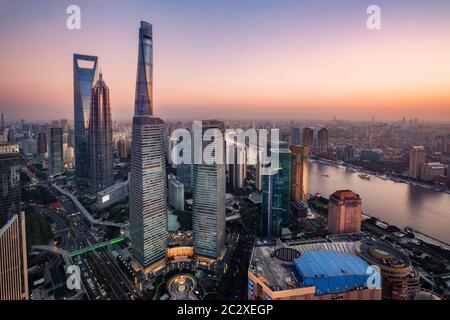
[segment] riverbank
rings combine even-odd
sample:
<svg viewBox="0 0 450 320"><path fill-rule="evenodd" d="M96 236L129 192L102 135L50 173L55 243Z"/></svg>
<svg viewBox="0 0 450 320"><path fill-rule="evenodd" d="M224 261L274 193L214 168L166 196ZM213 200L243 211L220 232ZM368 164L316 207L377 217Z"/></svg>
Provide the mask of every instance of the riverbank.
<svg viewBox="0 0 450 320"><path fill-rule="evenodd" d="M438 192L444 192L450 194L450 189L432 183L428 183L424 181L415 180L408 177L396 174L382 174L378 172L374 172L366 169L360 166L356 166L342 161L338 161L322 158L317 159L310 159L309 161L337 167L342 168L346 170L351 173L358 173L365 179L367 175L370 181L370 176L375 176L381 179L385 180L389 180L400 183L404 183L423 188L428 190L432 190Z"/></svg>
<svg viewBox="0 0 450 320"><path fill-rule="evenodd" d="M450 227L450 195L444 192L439 192L429 188L424 188L414 183L399 182L362 169L357 167L338 162L314 159L310 162L308 180L308 190L311 195L319 194L327 198L336 190L349 189L359 194L363 203L363 212L367 215L401 228L410 227L417 231L418 237L423 237L428 242L448 246L450 242L450 235L448 231ZM368 175L368 179L359 175Z"/></svg>

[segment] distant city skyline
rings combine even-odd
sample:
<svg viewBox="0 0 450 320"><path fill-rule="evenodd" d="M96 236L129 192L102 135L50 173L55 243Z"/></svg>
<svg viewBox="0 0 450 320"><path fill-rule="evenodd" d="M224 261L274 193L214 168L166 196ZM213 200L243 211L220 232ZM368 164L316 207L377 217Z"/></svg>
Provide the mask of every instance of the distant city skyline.
<svg viewBox="0 0 450 320"><path fill-rule="evenodd" d="M395 1L377 1L382 13L382 30L370 31L366 27L368 1L312 1L249 1L231 4L225 1L198 2L194 1L130 1L125 3L116 1L78 1L82 14L82 30L69 30L65 27L67 2L2 1L0 5L0 35L4 49L0 53L0 66L3 71L0 81L0 111L5 113L7 121L25 118L32 121L53 118L73 118L72 54L76 53L99 56L99 64L111 90L111 106L114 111L112 120L131 120L134 105L136 53L136 24L141 20L150 21L155 27L155 37L160 45L154 51L155 67L154 109L162 119L240 118L245 119L330 119L334 116L340 119L357 120L374 118L384 120L418 118L424 121L450 121L450 43L447 38L450 27L450 3L446 1Z"/></svg>

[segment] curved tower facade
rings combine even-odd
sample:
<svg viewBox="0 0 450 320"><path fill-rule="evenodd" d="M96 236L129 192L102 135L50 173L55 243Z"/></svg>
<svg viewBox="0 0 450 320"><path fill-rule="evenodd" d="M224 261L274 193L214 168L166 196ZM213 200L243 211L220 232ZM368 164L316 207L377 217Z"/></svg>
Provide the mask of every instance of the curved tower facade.
<svg viewBox="0 0 450 320"><path fill-rule="evenodd" d="M136 89L135 96L135 115L153 115L153 53L152 30L152 25L147 22L141 21L141 26L139 30L138 62L137 67Z"/></svg>
<svg viewBox="0 0 450 320"><path fill-rule="evenodd" d="M141 22L139 33L139 48L136 89L135 112L133 119L132 140L132 145L129 193L130 223L130 233L134 258L145 272L152 272L164 265L167 255L167 191L165 153L165 126L162 120L153 116L152 89L152 25L146 22Z"/></svg>

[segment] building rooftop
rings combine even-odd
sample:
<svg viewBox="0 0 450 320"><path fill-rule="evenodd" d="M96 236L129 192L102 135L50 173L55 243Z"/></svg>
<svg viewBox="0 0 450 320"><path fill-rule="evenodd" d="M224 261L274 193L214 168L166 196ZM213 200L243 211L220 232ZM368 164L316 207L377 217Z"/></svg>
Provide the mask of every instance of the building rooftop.
<svg viewBox="0 0 450 320"><path fill-rule="evenodd" d="M98 192L98 194L97 195L101 197L102 196L109 194L114 191L123 187L124 186L129 184L129 180L125 180L125 181L118 182L111 186Z"/></svg>
<svg viewBox="0 0 450 320"><path fill-rule="evenodd" d="M334 197L342 201L351 200L360 200L360 196L354 192L350 190L338 190L332 194L332 197Z"/></svg>
<svg viewBox="0 0 450 320"><path fill-rule="evenodd" d="M355 246L355 242L319 242L294 245L286 245L280 241L266 240L258 240L255 245L251 259L249 271L261 278L272 291L280 291L295 288L300 288L305 286L297 271L294 266L294 260L309 252L318 251L331 251L343 253L351 255L356 255Z"/></svg>
<svg viewBox="0 0 450 320"><path fill-rule="evenodd" d="M318 278L335 277L345 275L354 275L365 274L368 266L366 262L359 257L346 253L339 252L331 250L319 250L307 252L294 261L294 265L301 275L305 277Z"/></svg>

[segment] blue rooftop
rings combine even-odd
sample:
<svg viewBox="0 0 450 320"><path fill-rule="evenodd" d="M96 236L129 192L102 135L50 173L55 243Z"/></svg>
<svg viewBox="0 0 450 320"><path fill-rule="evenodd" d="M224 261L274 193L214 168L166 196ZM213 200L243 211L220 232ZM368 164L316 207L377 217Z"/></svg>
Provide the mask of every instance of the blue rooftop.
<svg viewBox="0 0 450 320"><path fill-rule="evenodd" d="M305 286L316 286L316 295L332 293L343 292L359 287L366 287L368 275L366 270L369 266L365 261L358 257L350 254L328 250L318 250L305 253L294 261L294 266L299 275L301 280Z"/></svg>

